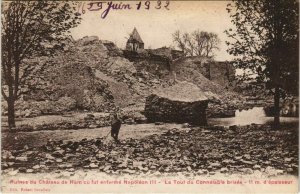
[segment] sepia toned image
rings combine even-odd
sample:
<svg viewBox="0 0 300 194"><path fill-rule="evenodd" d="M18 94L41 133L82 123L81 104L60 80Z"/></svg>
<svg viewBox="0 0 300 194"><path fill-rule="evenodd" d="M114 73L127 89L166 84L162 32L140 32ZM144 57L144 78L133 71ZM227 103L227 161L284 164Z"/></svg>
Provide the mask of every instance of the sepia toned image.
<svg viewBox="0 0 300 194"><path fill-rule="evenodd" d="M21 1L17 0L1 2L1 193L275 193L298 193L299 130L299 0L209 1Z"/></svg>

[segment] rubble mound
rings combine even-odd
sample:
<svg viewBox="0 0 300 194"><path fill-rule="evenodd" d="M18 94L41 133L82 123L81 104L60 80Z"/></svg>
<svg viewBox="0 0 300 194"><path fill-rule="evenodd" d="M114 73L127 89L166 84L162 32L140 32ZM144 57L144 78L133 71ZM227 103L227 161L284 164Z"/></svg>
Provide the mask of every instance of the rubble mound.
<svg viewBox="0 0 300 194"><path fill-rule="evenodd" d="M145 115L150 122L177 122L182 123L187 122L199 125L205 125L207 124L205 112L208 104L208 99L200 89L195 85L191 83L187 82L179 82L172 86L167 88L161 88L146 98L145 112L144 110Z"/></svg>
<svg viewBox="0 0 300 194"><path fill-rule="evenodd" d="M201 90L206 91L204 92L209 91L214 93L220 95L224 94L224 88L218 84L215 83L211 81L204 76L201 71L201 64L211 63L205 58L197 58L198 60L193 59L189 58L183 58L178 60L173 63L173 70L176 74L176 79L180 80L181 81L186 81L191 82L198 86Z"/></svg>
<svg viewBox="0 0 300 194"><path fill-rule="evenodd" d="M229 62L215 62L212 58L206 57L196 56L194 57L187 57L178 59L174 61L172 65L173 69L176 73L178 75L178 79L183 80L193 80L193 84L194 83L204 91L209 91L213 92L217 94L222 94L229 91L230 85L234 84L235 70Z"/></svg>
<svg viewBox="0 0 300 194"><path fill-rule="evenodd" d="M21 110L32 109L32 112L41 112L41 114L58 114L63 113L56 110L71 110L82 109L99 111L103 111L110 107L113 102L113 97L111 93L108 89L108 85L105 81L96 78L93 69L85 63L85 59L79 58L77 52L67 52L62 55L60 54L53 57L41 57L25 61L28 63L35 66L33 74L28 77L26 85L22 89L24 93L23 97L24 103L21 103L17 108ZM71 102L74 100L76 105L70 109L67 102L66 105L57 102L63 97L69 97ZM52 105L47 108L54 107L50 110L42 110L48 107L43 108L42 102L47 102ZM42 106L30 107L30 104L34 104L36 102ZM67 106L65 109L58 106Z"/></svg>
<svg viewBox="0 0 300 194"><path fill-rule="evenodd" d="M138 54L139 58L132 61L126 58L126 53L117 47L113 42L102 40L95 36L87 36L77 40L69 40L66 45L63 51L58 51L52 56L35 57L25 62L36 68L30 76L28 76L28 83L21 91L25 93L23 99L18 102L16 108L20 117L32 117L45 114L61 114L68 111L80 111L84 110L88 111L105 112L111 110L115 105L121 108L130 107L137 107L139 110L145 106L146 97L153 93L158 87L166 87L170 85L170 80L169 74L172 74L173 68L170 61L180 57L180 52L165 48L146 50L142 51L148 55ZM202 60L197 61L184 58L176 61L177 80L182 81L187 81L193 83L204 92L210 92L217 99L228 95L220 85L214 83L203 76L200 71L195 70L195 64ZM185 102L191 92L187 90L175 95L171 93L168 98L172 101L176 100L169 97L177 96L181 101ZM222 115L224 106L218 105L209 109L210 113L207 115ZM68 102L63 104L58 101L64 97L68 97ZM4 115L8 113L5 106L2 111ZM38 104L35 106L30 106L34 104Z"/></svg>
<svg viewBox="0 0 300 194"><path fill-rule="evenodd" d="M186 57L173 61L172 67L173 75L170 75L171 78L181 81L187 81L192 83L198 86L202 91L206 93L208 98L211 100L208 106L207 113L207 117L233 117L235 114L235 110L239 109L245 105L238 102L241 100L239 94L229 90L230 89L228 81L232 80L234 76L234 72L226 62L222 63L216 63L213 59L206 57Z"/></svg>
<svg viewBox="0 0 300 194"><path fill-rule="evenodd" d="M11 174L21 172L33 173L42 172L51 172L57 169L66 171L74 174L79 169L93 169L110 174L121 175L123 174L142 175L184 172L190 175L196 174L200 175L207 174L212 175L216 173L232 174L235 173L259 175L263 173L269 176L292 174L297 174L298 170L298 148L296 130L291 129L265 132L270 128L266 125L258 126L251 126L235 128L228 130L218 130L215 128L200 128L172 129L162 134L156 134L148 136L143 139L126 139L121 141L121 145L113 142L106 142L104 138L90 139L84 139L77 141L54 141L50 140L40 147L33 149L27 146L19 150L2 150L1 158L3 173Z"/></svg>
<svg viewBox="0 0 300 194"><path fill-rule="evenodd" d="M125 99L130 99L132 94L125 83L121 83L124 76L132 77L136 70L132 63L122 57L122 51L115 46L112 42L99 40L97 36L87 36L76 41L73 40L69 42L64 51L58 51L52 56L35 57L24 62L34 68L31 75L27 77L27 81L22 89L23 97L17 104L18 116L25 117L32 117L45 114L62 114L63 112L70 111L84 110L101 112L110 110L116 104L120 106L120 98ZM113 78L116 78L116 82L113 84L102 76L97 76L97 71L101 71L102 75L107 75ZM60 103L59 99L67 97L71 101L64 104ZM7 111L5 107L3 113ZM72 106L68 105L72 102ZM31 112L29 114L24 112Z"/></svg>

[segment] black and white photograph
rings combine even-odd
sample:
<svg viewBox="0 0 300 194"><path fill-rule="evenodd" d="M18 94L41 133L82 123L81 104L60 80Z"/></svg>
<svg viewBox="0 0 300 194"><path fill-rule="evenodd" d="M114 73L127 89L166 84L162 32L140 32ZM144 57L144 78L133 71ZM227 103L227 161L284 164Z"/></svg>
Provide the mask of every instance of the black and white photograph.
<svg viewBox="0 0 300 194"><path fill-rule="evenodd" d="M1 5L1 193L8 193L294 193L298 193L299 157L299 0L274 0L182 1L157 0L153 1L48 1L2 0Z"/></svg>

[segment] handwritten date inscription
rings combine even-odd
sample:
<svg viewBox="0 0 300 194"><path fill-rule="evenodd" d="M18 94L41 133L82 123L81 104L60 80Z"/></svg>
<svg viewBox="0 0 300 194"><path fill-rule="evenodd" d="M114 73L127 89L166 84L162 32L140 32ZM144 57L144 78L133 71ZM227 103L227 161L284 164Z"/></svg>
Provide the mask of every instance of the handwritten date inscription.
<svg viewBox="0 0 300 194"><path fill-rule="evenodd" d="M165 1L158 0L156 1L141 1L137 3L129 2L124 3L122 2L116 2L108 1L110 2L102 1L93 1L88 3L84 2L79 3L78 5L78 9L77 14L85 14L86 10L91 11L102 11L101 16L102 19L105 19L108 14L111 10L139 10L143 9L147 10L154 9L162 9L169 10L170 1L169 0Z"/></svg>

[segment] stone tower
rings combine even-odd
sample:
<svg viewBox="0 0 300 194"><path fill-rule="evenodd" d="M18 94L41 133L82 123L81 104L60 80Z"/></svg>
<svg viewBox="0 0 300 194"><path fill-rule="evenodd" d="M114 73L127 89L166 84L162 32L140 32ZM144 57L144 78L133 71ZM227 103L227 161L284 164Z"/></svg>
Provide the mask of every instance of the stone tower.
<svg viewBox="0 0 300 194"><path fill-rule="evenodd" d="M130 35L129 39L127 40L126 47L127 50L136 51L142 49L144 49L144 43L139 34L136 28L135 27L133 31Z"/></svg>

